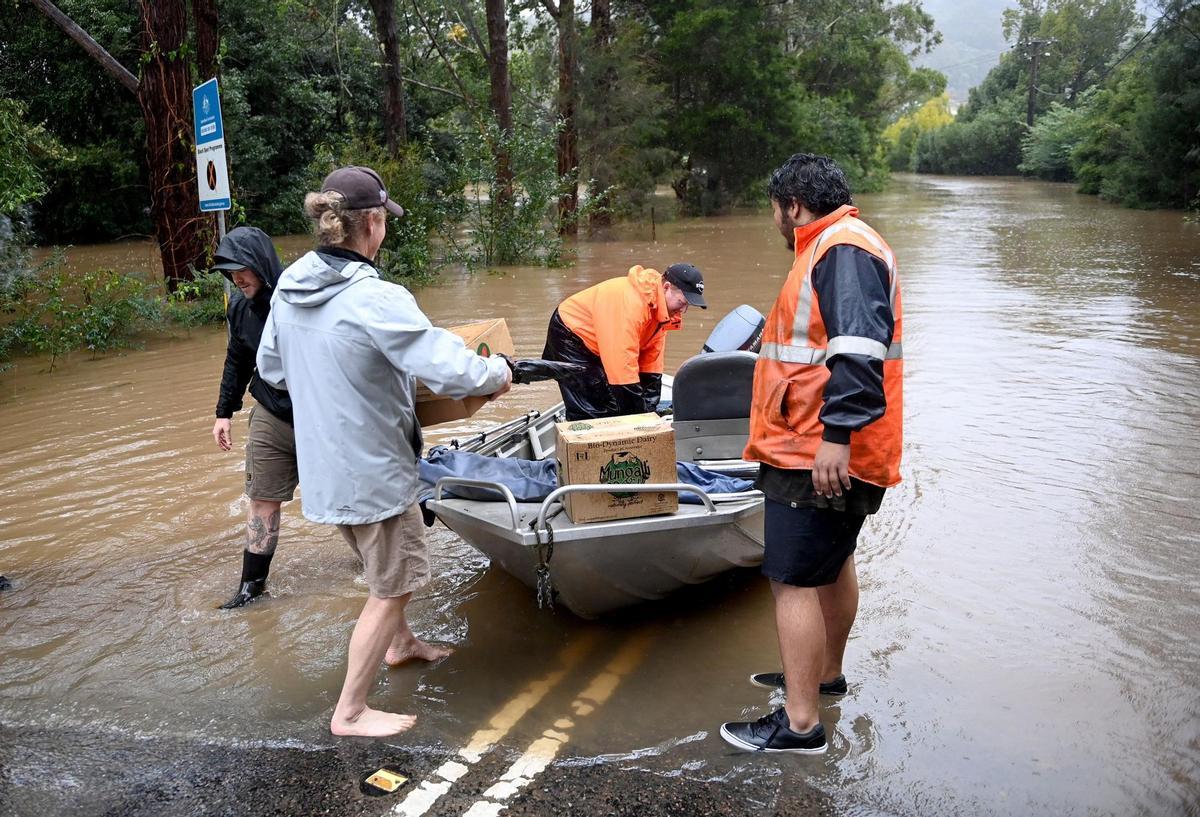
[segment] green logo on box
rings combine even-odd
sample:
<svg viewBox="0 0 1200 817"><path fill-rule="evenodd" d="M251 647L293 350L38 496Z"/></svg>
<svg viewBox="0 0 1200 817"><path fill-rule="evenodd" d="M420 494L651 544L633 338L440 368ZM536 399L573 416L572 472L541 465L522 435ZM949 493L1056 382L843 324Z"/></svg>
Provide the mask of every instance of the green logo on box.
<svg viewBox="0 0 1200 817"><path fill-rule="evenodd" d="M649 480L650 474L649 464L629 452L619 452L612 455L609 462L601 467L600 476L600 483L617 485L624 484L644 484ZM634 496L635 492L613 492L612 496L620 500Z"/></svg>
<svg viewBox="0 0 1200 817"><path fill-rule="evenodd" d="M476 353L481 356L486 357L490 357L491 353L490 347L487 342L481 342L477 348Z"/></svg>

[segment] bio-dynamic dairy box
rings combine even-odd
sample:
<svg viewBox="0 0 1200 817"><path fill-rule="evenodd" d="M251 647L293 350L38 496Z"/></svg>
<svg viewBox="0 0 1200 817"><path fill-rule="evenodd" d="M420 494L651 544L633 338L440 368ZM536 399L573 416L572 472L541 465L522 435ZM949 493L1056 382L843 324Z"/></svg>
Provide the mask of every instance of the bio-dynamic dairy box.
<svg viewBox="0 0 1200 817"><path fill-rule="evenodd" d="M612 492L572 493L566 495L564 504L567 515L575 523L602 521L672 513L678 511L678 494L672 491L632 492L619 490L621 485L677 482L674 433L670 424L652 413L556 423L556 454L559 485L605 484L615 486Z"/></svg>

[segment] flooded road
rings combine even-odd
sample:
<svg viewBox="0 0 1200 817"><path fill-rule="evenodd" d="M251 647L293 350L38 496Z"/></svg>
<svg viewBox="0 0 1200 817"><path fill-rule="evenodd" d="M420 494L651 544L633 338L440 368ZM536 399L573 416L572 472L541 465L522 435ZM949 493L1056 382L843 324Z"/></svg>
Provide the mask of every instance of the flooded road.
<svg viewBox="0 0 1200 817"><path fill-rule="evenodd" d="M447 662L382 673L373 701L420 718L397 745L457 749L532 684L542 696L496 737L497 752L514 759L557 722L601 673L616 679L597 713L576 719L558 761L568 767L602 763L696 780L790 780L817 787L846 814L1197 814L1200 787L1200 228L1177 213L1123 211L1057 185L1002 180L899 177L888 193L860 197L861 216L886 236L898 256L906 310L906 479L865 527L858 554L863 603L846 656L851 695L822 708L831 750L822 758L762 758L731 752L715 733L721 721L766 714L771 696L746 682L749 672L778 669L770 594L761 578L736 577L701 595L598 624L537 610L533 595L440 525L430 530L435 580L409 608L414 630L458 649ZM28 361L0 377L0 569L15 585L0 595L0 725L316 749L333 745L326 725L342 679L347 639L367 591L337 531L303 521L297 501L286 506L268 600L231 614L214 609L234 588L239 573L245 501L241 494L245 412L234 420L235 452L220 453L209 435L225 343L215 328L92 362L81 354L47 377ZM427 314L440 324L506 316L520 356L540 353L547 317L563 297L638 263L659 268L686 259L705 271L709 311L692 310L668 345L668 371L698 349L717 319L742 302L767 312L791 261L766 213L666 224L657 233L580 244L578 264L562 270L506 269L503 274L451 275L415 294ZM554 388L521 387L461 425L437 428L433 443L554 402Z"/></svg>

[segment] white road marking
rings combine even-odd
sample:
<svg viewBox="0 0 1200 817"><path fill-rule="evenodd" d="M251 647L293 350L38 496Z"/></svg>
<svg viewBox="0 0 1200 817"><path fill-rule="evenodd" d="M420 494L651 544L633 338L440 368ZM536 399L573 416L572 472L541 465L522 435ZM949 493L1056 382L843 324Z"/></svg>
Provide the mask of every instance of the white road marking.
<svg viewBox="0 0 1200 817"><path fill-rule="evenodd" d="M559 667L538 680L532 682L491 717L486 728L478 730L458 753L457 759L446 761L388 813L395 817L422 817L453 784L467 773L470 765L475 763L506 735L517 722L534 707L594 648L597 638L594 634L586 634L567 646L559 655Z"/></svg>

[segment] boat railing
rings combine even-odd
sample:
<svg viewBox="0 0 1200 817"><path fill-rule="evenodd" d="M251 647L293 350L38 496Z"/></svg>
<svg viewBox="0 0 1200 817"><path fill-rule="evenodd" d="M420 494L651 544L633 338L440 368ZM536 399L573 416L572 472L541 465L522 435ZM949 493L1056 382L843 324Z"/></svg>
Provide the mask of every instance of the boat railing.
<svg viewBox="0 0 1200 817"><path fill-rule="evenodd" d="M638 485L622 485L618 488L622 493L687 492L697 495L704 506L707 514L717 513L716 503L753 500L762 497L761 491L754 490L735 494L725 493L710 494L696 486L683 483L654 483ZM444 491L455 486L468 487L494 491L500 494L510 513L512 530L521 530L520 511L514 495L507 486L499 482L450 476L439 478L434 487L434 501L441 501ZM537 516L535 531L545 533L547 519L553 506L561 503L561 498L570 493L612 493L615 486L607 484L585 484L564 486L554 489L541 503Z"/></svg>
<svg viewBox="0 0 1200 817"><path fill-rule="evenodd" d="M543 415L541 411L531 410L524 414L509 421L476 433L463 439L454 438L444 444L451 449L467 451L474 451L499 438L508 437L518 429L523 430Z"/></svg>
<svg viewBox="0 0 1200 817"><path fill-rule="evenodd" d="M569 485L557 488L548 495L541 505L537 519L535 531L545 533L547 516L552 505L569 493L612 493L615 488L623 493L676 492L689 492L698 495L709 514L715 514L717 510L712 500L704 490L696 486L683 483L664 483L660 484L623 484L618 487L610 484L591 484Z"/></svg>
<svg viewBox="0 0 1200 817"><path fill-rule="evenodd" d="M453 486L469 487L494 490L500 493L507 504L511 515L513 529L517 531L520 527L520 513L514 496L507 486L498 482L457 477L442 477L437 480L434 489L434 501L441 501L443 489Z"/></svg>

